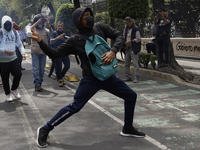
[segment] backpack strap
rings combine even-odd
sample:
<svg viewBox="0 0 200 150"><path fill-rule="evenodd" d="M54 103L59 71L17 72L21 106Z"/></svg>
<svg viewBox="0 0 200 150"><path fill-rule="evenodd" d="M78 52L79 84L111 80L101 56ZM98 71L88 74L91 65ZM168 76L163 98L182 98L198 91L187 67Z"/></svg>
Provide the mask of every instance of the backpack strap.
<svg viewBox="0 0 200 150"><path fill-rule="evenodd" d="M80 38L84 40L85 41L90 40L91 41L88 36L83 34L78 33L76 34L75 35L75 36ZM95 24L94 23L93 29L94 33L97 33L94 31L97 31L98 30ZM94 34L94 35L95 35L96 34Z"/></svg>
<svg viewBox="0 0 200 150"><path fill-rule="evenodd" d="M1 28L0 31L0 38L3 38L3 33Z"/></svg>
<svg viewBox="0 0 200 150"><path fill-rule="evenodd" d="M74 35L76 36L75 37L81 38L81 39L85 41L90 40L91 41L88 36L87 36L83 34L78 33ZM78 57L75 53L75 57L78 64L80 64L79 61ZM96 28L95 24L93 28L95 34L95 30L97 30L97 26Z"/></svg>
<svg viewBox="0 0 200 150"><path fill-rule="evenodd" d="M15 41L17 41L17 32L14 28L13 31L15 35Z"/></svg>

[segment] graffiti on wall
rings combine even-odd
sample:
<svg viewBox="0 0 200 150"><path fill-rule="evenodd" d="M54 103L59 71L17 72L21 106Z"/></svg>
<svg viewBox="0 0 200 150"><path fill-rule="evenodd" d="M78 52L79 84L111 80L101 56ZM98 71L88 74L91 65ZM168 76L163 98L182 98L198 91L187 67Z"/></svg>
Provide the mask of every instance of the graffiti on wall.
<svg viewBox="0 0 200 150"><path fill-rule="evenodd" d="M170 39L173 45L174 53L176 55L194 56L200 56L200 48L199 39L197 38L172 38ZM141 44L141 48L143 49L140 49L144 52L146 52L146 46L147 42L148 42L152 40L152 38L142 38Z"/></svg>
<svg viewBox="0 0 200 150"><path fill-rule="evenodd" d="M196 45L195 46L189 45L187 45L183 42L178 42L176 45L176 50L179 51L185 51L196 52L200 52L200 46Z"/></svg>

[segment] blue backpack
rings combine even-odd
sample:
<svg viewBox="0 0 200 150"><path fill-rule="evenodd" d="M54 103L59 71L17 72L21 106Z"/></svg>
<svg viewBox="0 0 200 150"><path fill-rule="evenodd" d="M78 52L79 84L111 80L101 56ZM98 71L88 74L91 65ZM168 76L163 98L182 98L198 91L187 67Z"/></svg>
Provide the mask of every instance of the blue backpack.
<svg viewBox="0 0 200 150"><path fill-rule="evenodd" d="M91 69L95 77L100 80L103 81L107 79L113 75L117 72L119 71L118 62L116 58L116 56L114 59L111 64L107 65L101 65L104 63L100 60L102 59L101 56L107 52L108 52L112 49L111 48L105 40L101 37L97 35L91 36L89 38L84 35L80 34L76 34L76 36L81 38L82 39L86 41L85 47L85 51L87 56L88 57Z"/></svg>

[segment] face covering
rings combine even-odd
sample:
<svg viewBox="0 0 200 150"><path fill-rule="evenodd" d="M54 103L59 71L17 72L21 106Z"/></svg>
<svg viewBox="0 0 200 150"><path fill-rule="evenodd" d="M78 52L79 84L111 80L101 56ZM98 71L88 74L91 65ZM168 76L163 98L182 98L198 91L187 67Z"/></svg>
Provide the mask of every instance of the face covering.
<svg viewBox="0 0 200 150"><path fill-rule="evenodd" d="M4 29L9 32L11 29L11 22L7 21L8 22L4 23Z"/></svg>
<svg viewBox="0 0 200 150"><path fill-rule="evenodd" d="M38 30L42 30L44 26L42 25L38 25L40 24L36 25L36 27Z"/></svg>
<svg viewBox="0 0 200 150"><path fill-rule="evenodd" d="M93 27L94 23L94 18L91 16L86 17L85 19L87 22L86 26L87 25L89 27Z"/></svg>

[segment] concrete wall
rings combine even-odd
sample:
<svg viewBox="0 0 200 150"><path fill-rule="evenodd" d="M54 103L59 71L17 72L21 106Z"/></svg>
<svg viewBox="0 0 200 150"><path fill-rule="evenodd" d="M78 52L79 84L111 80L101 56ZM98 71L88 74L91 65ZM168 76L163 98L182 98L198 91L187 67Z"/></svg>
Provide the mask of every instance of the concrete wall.
<svg viewBox="0 0 200 150"><path fill-rule="evenodd" d="M200 38L172 38L170 39L173 44L174 54L177 55L192 56L196 56L200 57ZM142 42L142 49L140 49L144 52L146 52L146 44L147 42L152 40L152 38L142 38L141 44Z"/></svg>

